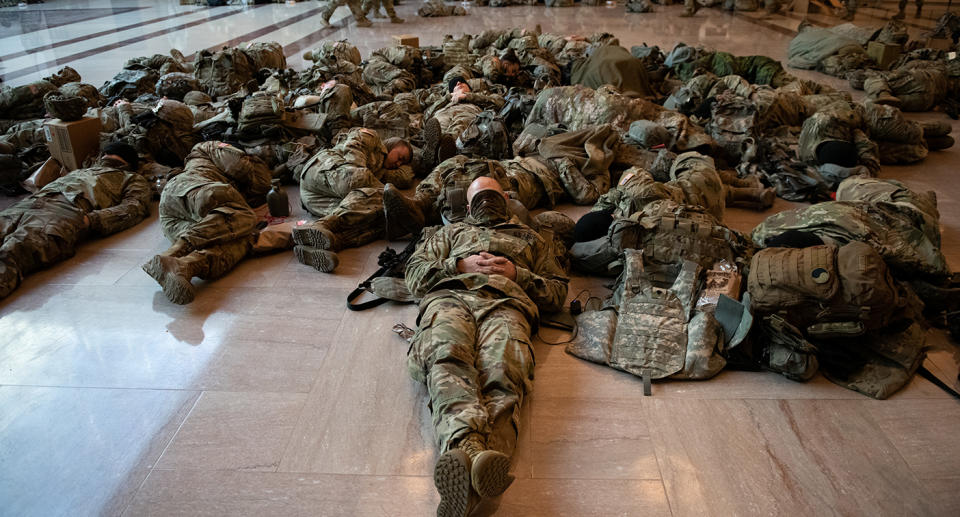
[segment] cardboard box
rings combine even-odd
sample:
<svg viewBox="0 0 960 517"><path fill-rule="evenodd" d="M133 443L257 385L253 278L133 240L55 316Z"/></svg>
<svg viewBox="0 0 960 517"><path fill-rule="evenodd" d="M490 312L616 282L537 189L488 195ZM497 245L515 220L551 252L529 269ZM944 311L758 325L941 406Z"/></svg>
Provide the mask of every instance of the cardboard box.
<svg viewBox="0 0 960 517"><path fill-rule="evenodd" d="M949 38L928 38L925 46L928 48L940 50L951 50L953 46L953 41Z"/></svg>
<svg viewBox="0 0 960 517"><path fill-rule="evenodd" d="M867 48L867 54L879 65L881 69L887 69L900 57L901 51L901 45L889 44L873 41L869 41Z"/></svg>
<svg viewBox="0 0 960 517"><path fill-rule="evenodd" d="M417 48L419 48L419 39L417 36L408 34L404 34L400 35L394 35L393 37L397 45L405 45Z"/></svg>
<svg viewBox="0 0 960 517"><path fill-rule="evenodd" d="M54 119L44 124L44 133L51 156L63 165L69 172L81 167L85 159L96 154L99 150L101 124L99 118L91 117L85 117L77 121L65 122L58 119Z"/></svg>

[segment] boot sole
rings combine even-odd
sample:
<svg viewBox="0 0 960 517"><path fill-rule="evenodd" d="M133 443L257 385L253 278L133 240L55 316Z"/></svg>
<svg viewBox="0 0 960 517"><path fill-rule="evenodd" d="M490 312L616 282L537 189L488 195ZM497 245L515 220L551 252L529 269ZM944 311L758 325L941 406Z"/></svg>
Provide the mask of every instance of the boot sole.
<svg viewBox="0 0 960 517"><path fill-rule="evenodd" d="M393 189L385 189L383 199L385 215L394 238L409 234L415 234L420 231L424 225L425 221L418 220L410 214L407 206L404 200L399 198L403 194ZM396 230L398 229L404 233L400 234Z"/></svg>
<svg viewBox="0 0 960 517"><path fill-rule="evenodd" d="M308 265L321 272L330 273L334 271L338 265L338 260L333 252L326 250L305 247L299 245L294 247L294 252L297 259L301 264Z"/></svg>
<svg viewBox="0 0 960 517"><path fill-rule="evenodd" d="M333 243L327 234L321 231L311 228L294 228L292 231L292 236L295 244L308 246L324 250L333 250Z"/></svg>
<svg viewBox="0 0 960 517"><path fill-rule="evenodd" d="M495 451L486 451L476 457L471 469L471 476L473 488L483 497L495 497L500 495L512 484L514 477L509 474L510 466L510 458L503 454Z"/></svg>
<svg viewBox="0 0 960 517"><path fill-rule="evenodd" d="M191 282L181 277L167 272L163 269L161 257L156 255L148 262L142 266L143 270L156 281L160 284L163 293L170 302L181 305L191 303L195 298L195 288Z"/></svg>
<svg viewBox="0 0 960 517"><path fill-rule="evenodd" d="M438 460L435 467L434 478L435 486L441 498L437 511L437 517L466 517L469 508L469 496L471 487L469 463L467 455L459 449L453 449L443 454Z"/></svg>
<svg viewBox="0 0 960 517"><path fill-rule="evenodd" d="M422 160L430 173L437 164L437 153L441 138L442 130L438 120L434 118L430 118L425 123L423 132L424 138L424 147L422 151Z"/></svg>
<svg viewBox="0 0 960 517"><path fill-rule="evenodd" d="M458 152L455 139L445 135L440 138L439 147L437 153L437 163L439 164L450 158L457 156Z"/></svg>

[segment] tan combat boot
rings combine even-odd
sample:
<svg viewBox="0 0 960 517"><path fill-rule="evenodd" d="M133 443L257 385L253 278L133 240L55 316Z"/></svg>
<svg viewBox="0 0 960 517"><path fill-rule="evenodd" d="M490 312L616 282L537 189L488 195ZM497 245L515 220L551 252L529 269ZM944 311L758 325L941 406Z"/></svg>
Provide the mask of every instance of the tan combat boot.
<svg viewBox="0 0 960 517"><path fill-rule="evenodd" d="M333 251L302 245L295 245L294 250L295 256L301 264L308 265L319 271L326 273L332 273L339 264L339 259L337 254Z"/></svg>
<svg viewBox="0 0 960 517"><path fill-rule="evenodd" d="M440 497L440 502L437 509L437 517L467 517L478 499L471 488L470 475L470 459L464 451L458 448L452 448L439 457L435 466L434 477L434 483Z"/></svg>
<svg viewBox="0 0 960 517"><path fill-rule="evenodd" d="M514 476L509 474L510 466L510 458L501 452L487 449L485 441L479 434L471 433L458 444L458 448L466 453L470 460L470 480L475 491L482 497L496 497L503 493L514 480Z"/></svg>
<svg viewBox="0 0 960 517"><path fill-rule="evenodd" d="M333 232L321 223L314 223L307 225L294 227L292 231L292 237L295 244L306 246L323 250L336 251L340 250L339 240Z"/></svg>
<svg viewBox="0 0 960 517"><path fill-rule="evenodd" d="M196 293L191 281L198 271L199 261L163 254L159 254L143 265L142 269L159 283L165 296L173 303L184 305L193 301Z"/></svg>
<svg viewBox="0 0 960 517"><path fill-rule="evenodd" d="M751 188L727 187L726 206L745 208L760 211L766 210L772 206L776 197L774 188Z"/></svg>

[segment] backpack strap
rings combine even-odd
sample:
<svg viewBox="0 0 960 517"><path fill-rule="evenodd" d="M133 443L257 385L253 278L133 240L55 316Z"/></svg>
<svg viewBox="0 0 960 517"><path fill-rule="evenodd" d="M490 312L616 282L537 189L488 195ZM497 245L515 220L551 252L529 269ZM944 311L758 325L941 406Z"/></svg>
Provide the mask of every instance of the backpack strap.
<svg viewBox="0 0 960 517"><path fill-rule="evenodd" d="M957 399L960 399L960 393L959 393L945 383L925 367L921 365L917 371L920 375L935 385L948 394Z"/></svg>

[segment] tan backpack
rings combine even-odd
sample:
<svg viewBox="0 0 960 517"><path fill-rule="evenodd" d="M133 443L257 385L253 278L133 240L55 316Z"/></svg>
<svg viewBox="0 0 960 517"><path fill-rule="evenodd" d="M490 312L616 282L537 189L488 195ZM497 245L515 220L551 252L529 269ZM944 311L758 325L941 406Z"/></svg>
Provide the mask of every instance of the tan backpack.
<svg viewBox="0 0 960 517"><path fill-rule="evenodd" d="M799 249L787 248L767 248L756 253L751 263L748 281L754 311L763 314L779 313L789 322L804 330L812 337L825 337L859 335L866 331L885 327L903 303L887 267L880 254L865 242L852 242L839 248L830 244Z"/></svg>

